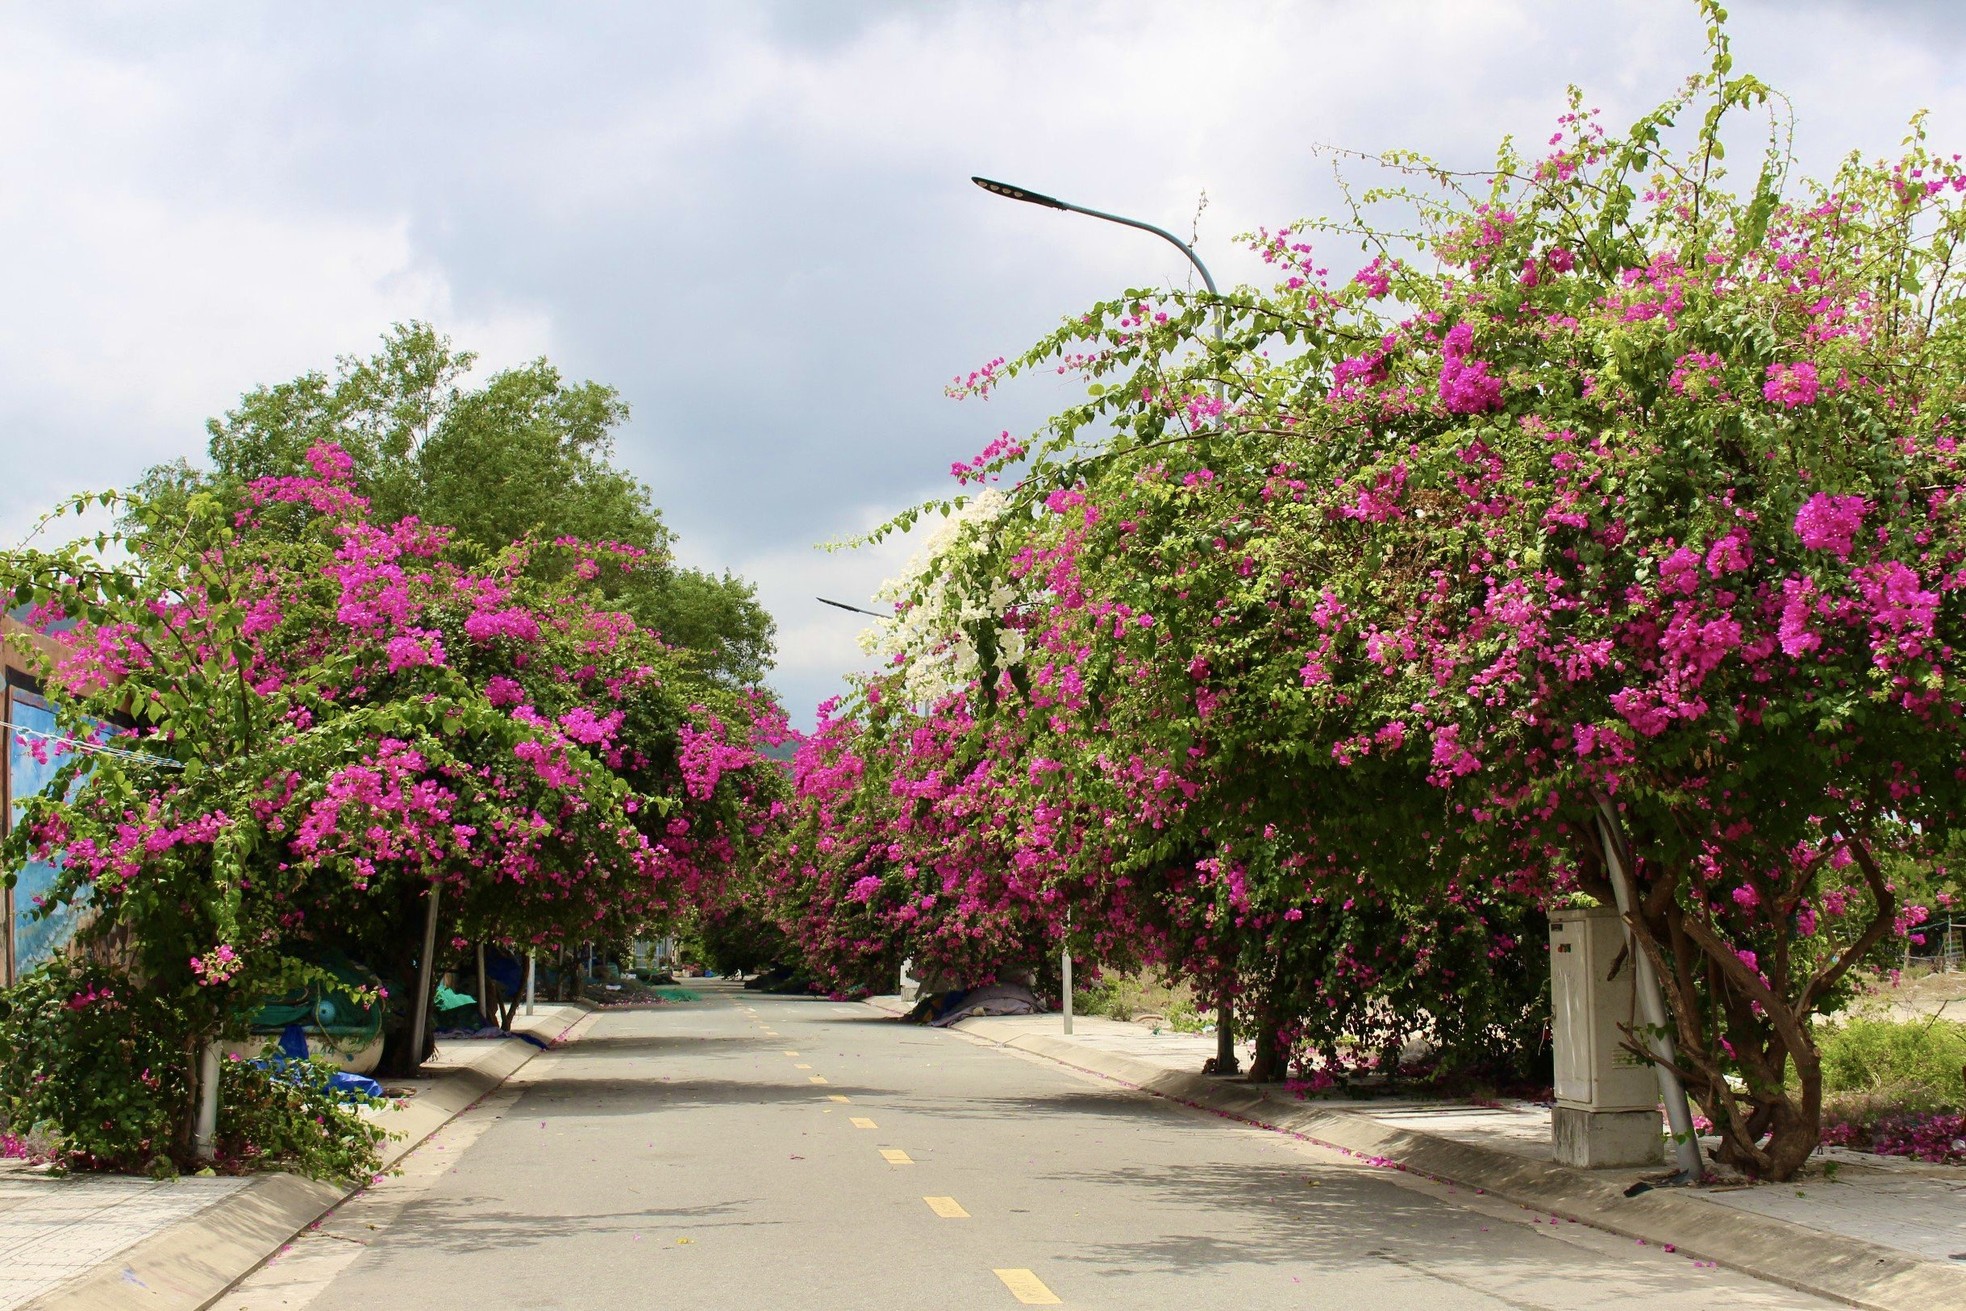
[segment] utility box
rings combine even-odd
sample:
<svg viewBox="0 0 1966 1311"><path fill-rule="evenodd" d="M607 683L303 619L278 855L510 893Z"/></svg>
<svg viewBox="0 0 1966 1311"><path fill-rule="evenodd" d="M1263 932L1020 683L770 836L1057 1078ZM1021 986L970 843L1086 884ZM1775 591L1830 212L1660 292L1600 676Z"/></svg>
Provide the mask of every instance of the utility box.
<svg viewBox="0 0 1966 1311"><path fill-rule="evenodd" d="M1664 1141L1657 1074L1652 1066L1624 1048L1625 1029L1637 1023L1634 964L1628 951L1625 925L1614 908L1603 907L1556 910L1549 919L1556 1104L1553 1114L1553 1149L1558 1162L1590 1168L1655 1165L1662 1161Z"/></svg>

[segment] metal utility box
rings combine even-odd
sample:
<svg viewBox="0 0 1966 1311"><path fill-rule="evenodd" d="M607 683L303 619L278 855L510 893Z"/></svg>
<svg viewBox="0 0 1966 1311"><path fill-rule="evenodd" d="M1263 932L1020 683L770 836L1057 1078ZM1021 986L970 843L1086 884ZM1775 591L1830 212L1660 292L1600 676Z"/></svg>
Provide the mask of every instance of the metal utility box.
<svg viewBox="0 0 1966 1311"><path fill-rule="evenodd" d="M1553 1027L1557 1104L1595 1111L1653 1109L1660 1093L1654 1069L1623 1048L1624 1028L1636 1023L1633 963L1626 951L1626 930L1614 908L1562 909L1550 915Z"/></svg>
<svg viewBox="0 0 1966 1311"><path fill-rule="evenodd" d="M1591 1168L1656 1164L1663 1150L1657 1071L1623 1047L1625 1029L1638 1022L1634 991L1635 969L1627 949L1626 929L1614 908L1556 910L1550 918L1553 1030L1557 1105L1552 1116L1555 1158L1566 1164Z"/></svg>

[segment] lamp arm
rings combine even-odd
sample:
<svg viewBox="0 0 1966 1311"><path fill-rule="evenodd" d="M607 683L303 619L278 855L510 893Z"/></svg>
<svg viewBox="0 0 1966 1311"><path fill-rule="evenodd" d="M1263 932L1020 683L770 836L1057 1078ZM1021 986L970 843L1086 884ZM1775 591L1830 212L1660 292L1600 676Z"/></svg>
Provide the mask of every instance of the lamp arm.
<svg viewBox="0 0 1966 1311"><path fill-rule="evenodd" d="M1091 209L1067 202L1057 201L1058 207L1077 213L1149 232L1162 238L1179 249L1200 274L1210 295L1219 296L1218 289L1208 269L1192 248L1166 229L1143 221Z"/></svg>

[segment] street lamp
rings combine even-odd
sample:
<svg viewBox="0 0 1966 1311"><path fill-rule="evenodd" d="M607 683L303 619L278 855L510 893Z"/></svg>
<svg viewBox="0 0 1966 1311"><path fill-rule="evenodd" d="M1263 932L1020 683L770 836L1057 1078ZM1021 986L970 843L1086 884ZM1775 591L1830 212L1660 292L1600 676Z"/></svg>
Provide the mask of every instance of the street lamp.
<svg viewBox="0 0 1966 1311"><path fill-rule="evenodd" d="M1054 209L1076 213L1153 233L1177 247L1199 272L1211 297L1220 295L1209 271L1191 247L1166 229L1140 220L1088 208L1001 182L973 176L971 182L993 195ZM1217 335L1219 340L1221 326L1218 316Z"/></svg>
<svg viewBox="0 0 1966 1311"><path fill-rule="evenodd" d="M970 181L990 194L1013 200L1086 216L1152 233L1178 248L1199 273L1210 296L1218 301L1213 329L1214 338L1219 345L1223 335L1223 322L1218 288L1208 269L1190 245L1165 229L1148 222L1085 207L1009 184L973 175ZM1224 387L1219 377L1214 388L1219 401L1223 397Z"/></svg>
<svg viewBox="0 0 1966 1311"><path fill-rule="evenodd" d="M1178 248L1200 274L1208 293L1216 302L1214 337L1219 346L1223 333L1223 320L1219 292L1210 272L1191 246L1166 229L1141 220L1089 208L1003 182L972 175L973 183L992 195L1047 208L1079 214L1154 234ZM1240 1072L1240 1063L1235 1052L1232 1003L1226 999L1219 1005L1217 1026L1218 1048L1211 1072L1218 1075L1234 1075ZM1065 1018L1066 1032L1071 1032L1069 985L1070 973L1068 946L1064 964L1067 992ZM1218 376L1215 387L1218 401L1223 397L1224 385Z"/></svg>
<svg viewBox="0 0 1966 1311"><path fill-rule="evenodd" d="M823 604L844 610L880 619L890 619L892 615L883 615L859 607L822 597L813 598Z"/></svg>

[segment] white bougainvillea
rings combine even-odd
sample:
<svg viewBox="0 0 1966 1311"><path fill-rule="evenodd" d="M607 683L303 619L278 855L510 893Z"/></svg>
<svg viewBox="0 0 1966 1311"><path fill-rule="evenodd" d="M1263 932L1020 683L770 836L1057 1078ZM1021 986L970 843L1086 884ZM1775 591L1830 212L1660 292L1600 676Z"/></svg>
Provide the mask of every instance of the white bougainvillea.
<svg viewBox="0 0 1966 1311"><path fill-rule="evenodd" d="M977 567L997 541L997 526L1012 506L1009 496L989 487L944 517L911 557L902 574L883 583L875 597L895 605L895 616L870 626L861 634L861 648L902 671L905 694L915 704L931 704L979 679L994 677L1021 663L1025 655L1024 633L1002 622L1025 601L1021 589L1005 581L1001 571ZM979 648L978 636L985 632L992 636Z"/></svg>

